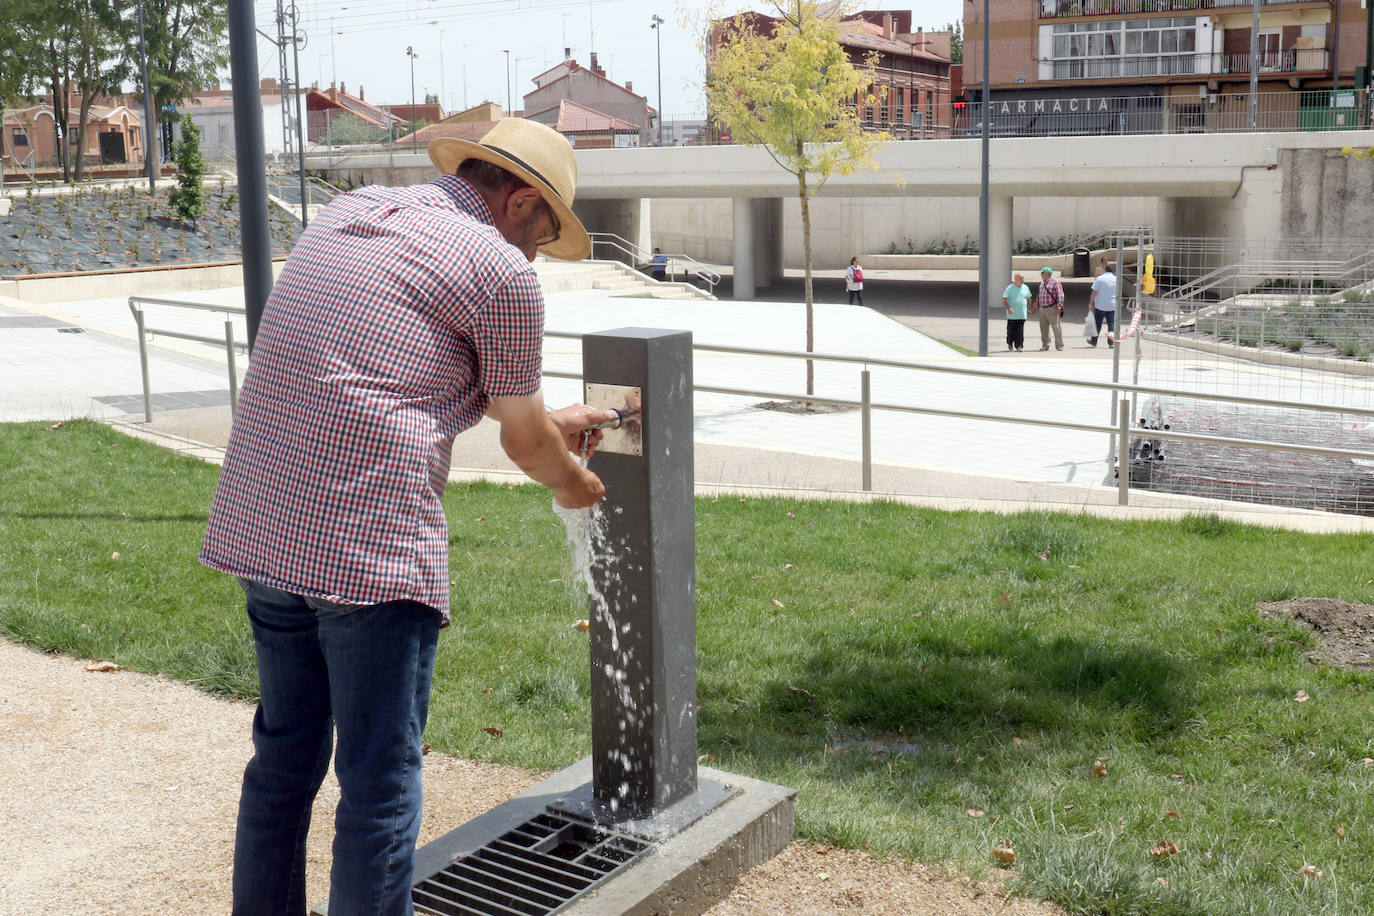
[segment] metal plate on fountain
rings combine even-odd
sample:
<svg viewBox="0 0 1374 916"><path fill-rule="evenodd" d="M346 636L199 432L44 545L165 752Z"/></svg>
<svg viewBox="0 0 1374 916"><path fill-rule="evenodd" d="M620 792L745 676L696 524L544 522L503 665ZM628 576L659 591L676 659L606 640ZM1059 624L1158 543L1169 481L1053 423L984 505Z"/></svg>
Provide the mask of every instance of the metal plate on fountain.
<svg viewBox="0 0 1374 916"><path fill-rule="evenodd" d="M585 386L584 398L587 405L597 409L638 411L643 407L640 387L590 383ZM643 457L642 427L640 418L636 416L625 420L619 428L604 428L601 442L598 447L598 452L620 454Z"/></svg>

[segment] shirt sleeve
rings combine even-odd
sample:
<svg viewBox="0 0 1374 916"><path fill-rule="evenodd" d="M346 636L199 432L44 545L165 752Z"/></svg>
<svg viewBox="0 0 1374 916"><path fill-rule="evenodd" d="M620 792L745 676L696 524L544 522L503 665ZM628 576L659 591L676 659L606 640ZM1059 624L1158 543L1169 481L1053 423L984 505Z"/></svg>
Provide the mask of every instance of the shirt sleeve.
<svg viewBox="0 0 1374 916"><path fill-rule="evenodd" d="M487 397L526 396L539 389L542 371L542 342L544 318L544 302L536 274L532 268L517 273L495 293L480 313L470 332L480 368L480 388Z"/></svg>

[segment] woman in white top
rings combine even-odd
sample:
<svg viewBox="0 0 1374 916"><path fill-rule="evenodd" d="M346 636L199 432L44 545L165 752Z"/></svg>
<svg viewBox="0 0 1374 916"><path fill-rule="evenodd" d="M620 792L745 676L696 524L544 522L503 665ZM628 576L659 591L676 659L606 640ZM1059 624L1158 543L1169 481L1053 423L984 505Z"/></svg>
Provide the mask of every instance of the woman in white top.
<svg viewBox="0 0 1374 916"><path fill-rule="evenodd" d="M859 305L863 305L862 291L863 287L863 274L857 256L853 256L846 270L846 286L848 293L848 301L850 305L854 305L856 297Z"/></svg>

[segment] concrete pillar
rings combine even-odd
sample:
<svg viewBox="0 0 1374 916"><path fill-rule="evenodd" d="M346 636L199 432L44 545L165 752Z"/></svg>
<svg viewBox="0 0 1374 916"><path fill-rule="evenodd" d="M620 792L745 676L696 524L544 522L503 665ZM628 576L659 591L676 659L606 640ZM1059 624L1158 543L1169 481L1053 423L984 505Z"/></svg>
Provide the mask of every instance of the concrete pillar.
<svg viewBox="0 0 1374 916"><path fill-rule="evenodd" d="M583 337L583 368L587 402L602 408L640 407L639 421L609 432L590 465L607 486L601 512L606 526L597 540L593 577L605 603L591 602L591 707L593 794L601 819L618 820L650 816L697 792L697 767L692 344L690 332L625 327Z"/></svg>
<svg viewBox="0 0 1374 916"><path fill-rule="evenodd" d="M740 300L753 299L756 293L755 248L756 224L753 198L733 198L733 298Z"/></svg>
<svg viewBox="0 0 1374 916"><path fill-rule="evenodd" d="M989 311L991 316L999 317L1001 293L1011 281L1012 271L1013 221L1013 198L1008 196L991 196L988 202L989 208Z"/></svg>
<svg viewBox="0 0 1374 916"><path fill-rule="evenodd" d="M767 243L765 247L765 259L768 271L768 281L770 285L783 279L785 266L783 256L784 203L783 198L770 198L766 202Z"/></svg>

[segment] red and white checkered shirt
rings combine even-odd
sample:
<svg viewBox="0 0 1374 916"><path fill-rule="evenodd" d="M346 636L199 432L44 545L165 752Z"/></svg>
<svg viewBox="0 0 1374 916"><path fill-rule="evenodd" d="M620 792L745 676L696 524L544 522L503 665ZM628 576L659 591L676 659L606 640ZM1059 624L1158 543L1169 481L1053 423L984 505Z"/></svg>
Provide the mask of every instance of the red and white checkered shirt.
<svg viewBox="0 0 1374 916"><path fill-rule="evenodd" d="M265 306L242 390L200 557L203 564L294 593L360 606L407 598L434 607L448 619L448 532L441 502L454 436L480 421L492 397L530 395L540 387L544 302L535 272L522 253L499 234L484 200L462 179L447 175L428 184L402 188L369 187L339 197L314 220L296 244Z"/></svg>
<svg viewBox="0 0 1374 916"><path fill-rule="evenodd" d="M1035 299L1032 311L1037 312L1043 309L1062 308L1065 304L1063 288L1059 280L1051 276L1041 280Z"/></svg>

